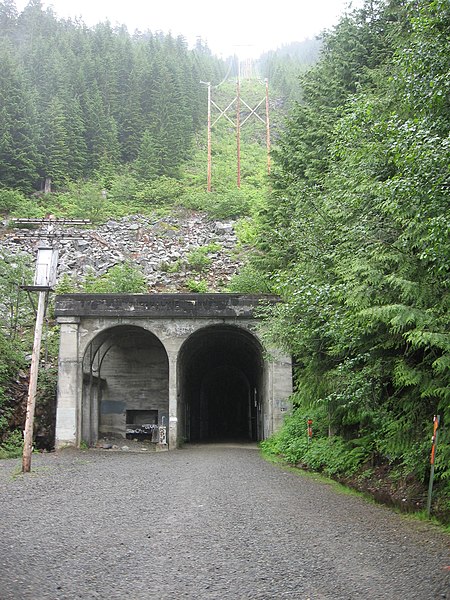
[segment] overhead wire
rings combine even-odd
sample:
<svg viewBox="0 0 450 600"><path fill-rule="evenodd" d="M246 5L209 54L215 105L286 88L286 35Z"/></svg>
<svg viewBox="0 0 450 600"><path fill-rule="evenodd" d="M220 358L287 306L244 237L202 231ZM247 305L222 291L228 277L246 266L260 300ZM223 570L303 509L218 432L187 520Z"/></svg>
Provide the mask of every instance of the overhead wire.
<svg viewBox="0 0 450 600"><path fill-rule="evenodd" d="M230 73L233 66L234 56L230 56L229 59L229 63L228 70L226 74L220 83L214 86L211 87L214 87L216 89L218 88L226 82L228 78Z"/></svg>

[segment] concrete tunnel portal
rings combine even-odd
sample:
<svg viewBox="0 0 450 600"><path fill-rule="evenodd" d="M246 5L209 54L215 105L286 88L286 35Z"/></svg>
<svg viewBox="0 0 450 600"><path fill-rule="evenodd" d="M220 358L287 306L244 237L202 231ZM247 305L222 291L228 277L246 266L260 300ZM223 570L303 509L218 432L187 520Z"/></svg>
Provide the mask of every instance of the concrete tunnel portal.
<svg viewBox="0 0 450 600"><path fill-rule="evenodd" d="M105 437L130 438L146 424L154 432L164 424L167 429L167 448L172 449L186 442L231 441L258 441L266 438L279 429L289 408L289 397L292 392L292 363L290 357L275 348L265 351L259 338L256 309L263 304L279 302L278 297L235 294L182 294L69 294L57 296L55 303L55 314L61 329L58 369L58 390L56 420L56 448L87 443L92 446Z"/></svg>
<svg viewBox="0 0 450 600"><path fill-rule="evenodd" d="M262 431L262 405L260 401L263 382L263 366L262 349L259 343L251 333L238 327L215 325L203 328L191 335L185 342L180 350L179 373L180 388L179 392L180 412L184 417L185 440L193 442L204 442L233 440L246 441L255 441L261 439Z"/></svg>
<svg viewBox="0 0 450 600"><path fill-rule="evenodd" d="M261 437L262 409L260 400L263 368L262 350L258 341L249 332L238 327L214 325L200 329L189 337L182 346L178 366L179 398L183 437L186 442L239 441L257 441ZM168 424L169 404L168 395L169 369L167 355L161 342L151 333L137 326L121 325L102 331L87 347L83 362L83 439L92 445L100 438L117 438L134 437L129 431L138 430L140 426Z"/></svg>

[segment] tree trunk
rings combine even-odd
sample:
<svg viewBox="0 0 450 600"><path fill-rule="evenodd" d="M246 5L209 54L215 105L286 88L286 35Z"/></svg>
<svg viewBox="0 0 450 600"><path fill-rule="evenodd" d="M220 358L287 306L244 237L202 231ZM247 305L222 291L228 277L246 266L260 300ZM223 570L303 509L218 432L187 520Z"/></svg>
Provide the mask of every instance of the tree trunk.
<svg viewBox="0 0 450 600"><path fill-rule="evenodd" d="M46 177L44 183L44 194L48 194L52 192L51 185L52 187L52 181L50 177Z"/></svg>

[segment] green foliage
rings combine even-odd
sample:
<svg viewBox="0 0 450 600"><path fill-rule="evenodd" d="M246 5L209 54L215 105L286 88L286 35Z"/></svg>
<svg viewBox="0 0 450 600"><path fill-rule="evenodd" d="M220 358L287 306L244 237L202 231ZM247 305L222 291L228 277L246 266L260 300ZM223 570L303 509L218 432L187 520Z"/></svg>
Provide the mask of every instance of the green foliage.
<svg viewBox="0 0 450 600"><path fill-rule="evenodd" d="M131 204L129 203L136 199L136 194L141 186L138 178L128 171L111 174L107 181L103 182L108 185L103 186L107 189L108 197L112 199L114 202Z"/></svg>
<svg viewBox="0 0 450 600"><path fill-rule="evenodd" d="M219 191L215 192L197 191L191 191L186 193L181 200L183 206L192 209L204 211L209 214L212 218L221 219L233 218L249 214L251 209L253 192L251 190L245 191L245 190L236 189L232 191Z"/></svg>
<svg viewBox="0 0 450 600"><path fill-rule="evenodd" d="M183 266L183 262L179 259L169 262L164 261L159 265L159 269L164 272L171 273L177 273L181 271Z"/></svg>
<svg viewBox="0 0 450 600"><path fill-rule="evenodd" d="M129 262L125 262L111 267L105 274L98 276L92 269L88 271L84 278L76 281L67 274L63 276L56 286L55 291L58 294L66 294L83 292L86 293L128 293L132 294L145 293L148 291L145 277L140 267Z"/></svg>
<svg viewBox="0 0 450 600"><path fill-rule="evenodd" d="M9 428L14 421L14 413L15 399L10 390L11 382L15 380L19 371L26 366L22 347L23 328L32 322L32 313L30 305L25 293L19 287L20 283L29 281L30 274L29 257L24 255L10 255L3 253L0 257L0 378L0 457L13 457L20 450L21 438L21 432L16 433Z"/></svg>
<svg viewBox="0 0 450 600"><path fill-rule="evenodd" d="M237 188L235 131L224 119L213 126L212 192L206 192L206 136L199 133L206 116L206 91L198 81L221 82L224 66L200 43L190 52L181 38L149 33L133 36L104 22L93 29L62 21L32 2L19 17L1 20L0 131L0 211L18 216L82 216L97 221L133 213L169 210L175 204L205 212L217 219L239 218L235 229L246 265L229 285L228 291L278 293L284 302L262 310L264 339L294 356L296 392L293 397L295 411L278 434L263 446L293 463L341 477L356 472L368 463L388 465L399 477L410 475L423 482L427 479L432 416L439 412L442 422L435 477L445 503L450 477L450 365L449 292L450 236L448 176L450 157L449 68L449 15L446 0L415 2L367 0L361 8L345 16L336 28L322 35L320 59L316 62L317 43L285 48L264 58L261 66L291 107L289 117L276 134L269 197L264 123L241 127L241 188ZM4 436L10 416L6 385L20 362L20 353L11 340L20 320L27 319L27 308L16 300L19 271L8 258L1 266L2 326L7 333L0 349L0 435ZM103 276L91 273L80 283L64 277L57 291L145 293L145 279L137 266L127 264L115 267ZM187 265L177 260L160 268L206 271L217 248L206 247L190 254ZM254 81L242 83L242 97L253 107L264 97L264 87ZM236 94L233 84L214 87L214 101L225 108ZM27 198L17 190L29 193L50 176L58 192ZM191 278L185 285L192 292L208 292L206 279ZM309 444L306 435L306 418L314 420L314 438ZM51 376L42 386L48 399L53 395Z"/></svg>
<svg viewBox="0 0 450 600"><path fill-rule="evenodd" d="M158 175L159 168L157 153L154 140L151 132L147 129L144 133L141 144L137 160L136 160L134 165L136 172L141 180L144 181L155 179Z"/></svg>
<svg viewBox="0 0 450 600"><path fill-rule="evenodd" d="M1 358L0 367L0 386L3 386L8 383L12 376L14 376L20 368L24 366L24 358L18 345L12 341L0 330L0 354ZM4 398L4 388L0 388L0 398Z"/></svg>
<svg viewBox="0 0 450 600"><path fill-rule="evenodd" d="M308 39L301 42L295 42L285 45L278 49L267 53L261 56L260 61L260 68L263 76L269 80L271 90L282 97L288 106L292 106L293 102L301 100L301 88L298 84L298 80L301 75L318 61L320 51L322 44L319 39Z"/></svg>
<svg viewBox="0 0 450 600"><path fill-rule="evenodd" d="M0 445L0 459L17 458L21 456L23 451L23 438L21 430L14 430L8 433Z"/></svg>
<svg viewBox="0 0 450 600"><path fill-rule="evenodd" d="M208 284L206 280L202 279L198 280L199 279L188 279L186 283L186 286L189 291L195 293L207 293L208 291Z"/></svg>
<svg viewBox="0 0 450 600"><path fill-rule="evenodd" d="M5 453L9 456L9 454L15 444L16 438L15 434L11 433L9 429L9 425L12 413L12 399L9 393L8 388L11 381L16 376L19 369L24 367L24 357L17 342L4 334L0 329L0 457Z"/></svg>
<svg viewBox="0 0 450 600"><path fill-rule="evenodd" d="M17 188L29 193L33 188L38 177L37 169L39 164L39 159L37 151L36 114L31 92L28 88L26 73L19 55L15 50L10 40L0 35L0 61L2 68L0 74L0 162L1 184L6 187Z"/></svg>
<svg viewBox="0 0 450 600"><path fill-rule="evenodd" d="M0 253L0 325L9 337L15 338L18 330L19 324L28 324L31 320L32 309L25 291L20 288L20 285L31 283L32 279L31 261L29 255L25 254L15 254L13 255L6 253Z"/></svg>
<svg viewBox="0 0 450 600"><path fill-rule="evenodd" d="M43 206L41 204L38 199L34 198L27 198L23 196L18 198L18 202L16 206L12 208L11 215L17 218L44 218L48 214L48 210Z"/></svg>
<svg viewBox="0 0 450 600"><path fill-rule="evenodd" d="M66 211L71 214L76 218L88 219L93 223L97 223L102 221L108 213L106 211L106 195L95 183L89 182L74 182L67 185L67 191L62 195L58 195L58 200L62 202L66 207Z"/></svg>
<svg viewBox="0 0 450 600"><path fill-rule="evenodd" d="M146 183L139 185L134 195L135 199L144 204L148 204L152 206L165 204L166 205L178 204L184 192L182 184L178 181L172 178L166 176L162 176L158 178Z"/></svg>
<svg viewBox="0 0 450 600"><path fill-rule="evenodd" d="M55 287L55 294L58 295L75 293L78 291L78 287L72 277L68 273L64 273L57 283Z"/></svg>
<svg viewBox="0 0 450 600"><path fill-rule="evenodd" d="M329 476L347 476L356 472L370 457L373 445L372 440L368 437L355 439L347 442L337 436L328 436L326 432L326 417L323 412L307 413L297 409L291 416L287 417L283 428L280 432L261 444L263 451L269 454L282 456L289 464L300 465L304 468L324 473ZM307 429L307 422L311 417L313 421L313 436L309 439Z"/></svg>
<svg viewBox="0 0 450 600"><path fill-rule="evenodd" d="M145 293L147 290L146 280L140 268L130 263L124 263L113 266L105 275L98 277L92 272L86 276L82 284L83 291L87 293Z"/></svg>
<svg viewBox="0 0 450 600"><path fill-rule="evenodd" d="M243 266L239 272L233 276L227 287L227 291L231 293L257 294L262 293L271 293L272 289L268 280L264 278L263 274L250 264L248 264Z"/></svg>
<svg viewBox="0 0 450 600"><path fill-rule="evenodd" d="M61 190L67 182L94 176L101 181L101 187L109 188L110 173L124 165L133 165L142 182L158 176L178 177L181 166L189 155L195 134L204 122L206 107L198 81L213 77L219 80L224 74L224 64L202 46L190 51L182 37L147 32L137 35L129 35L125 28L112 28L109 23L101 23L91 29L78 21L59 20L51 10L44 9L40 2L32 2L17 17L0 20L0 61L2 65L0 80L0 171L3 185L29 193L50 179L57 190Z"/></svg>
<svg viewBox="0 0 450 600"><path fill-rule="evenodd" d="M269 342L280 346L295 356L296 393L294 399L303 420L307 409L326 417L330 437L322 434L305 450L304 433L298 434L289 419L282 433L270 445L292 461L332 473L353 472L366 458L389 466L401 476L412 475L422 483L427 479L430 430L433 414L442 414L441 461L436 469L437 486L444 490L448 477L450 398L449 259L450 255L448 181L450 114L444 98L448 97L449 44L448 9L443 2L400 3L366 2L362 8L343 18L337 28L325 35L321 60L302 78L303 100L293 108L274 154L273 194L258 215L258 233L250 265L270 281L285 302L266 312L266 335Z"/></svg>
<svg viewBox="0 0 450 600"><path fill-rule="evenodd" d="M22 205L25 201L25 197L22 193L15 190L9 189L0 189L0 212L7 214L15 210Z"/></svg>
<svg viewBox="0 0 450 600"><path fill-rule="evenodd" d="M202 272L208 269L211 264L212 260L208 255L209 251L208 247L202 247L192 250L188 255L187 260L189 267L196 271Z"/></svg>
<svg viewBox="0 0 450 600"><path fill-rule="evenodd" d="M257 241L258 229L257 224L252 217L242 217L234 224L234 228L239 245L243 247L249 246L253 246Z"/></svg>

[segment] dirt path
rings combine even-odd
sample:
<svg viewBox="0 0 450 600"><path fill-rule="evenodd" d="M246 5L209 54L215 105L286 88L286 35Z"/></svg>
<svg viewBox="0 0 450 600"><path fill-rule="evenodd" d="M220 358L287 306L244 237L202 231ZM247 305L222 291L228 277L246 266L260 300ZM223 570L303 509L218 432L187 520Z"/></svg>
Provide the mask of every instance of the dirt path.
<svg viewBox="0 0 450 600"><path fill-rule="evenodd" d="M0 600L177 599L416 600L450 599L450 539L429 524L407 520L383 507L372 505L357 497L337 493L332 486L299 476L265 462L254 448L196 446L174 452L137 454L131 452L69 451L33 457L33 474L23 478L18 461L0 461Z"/></svg>

